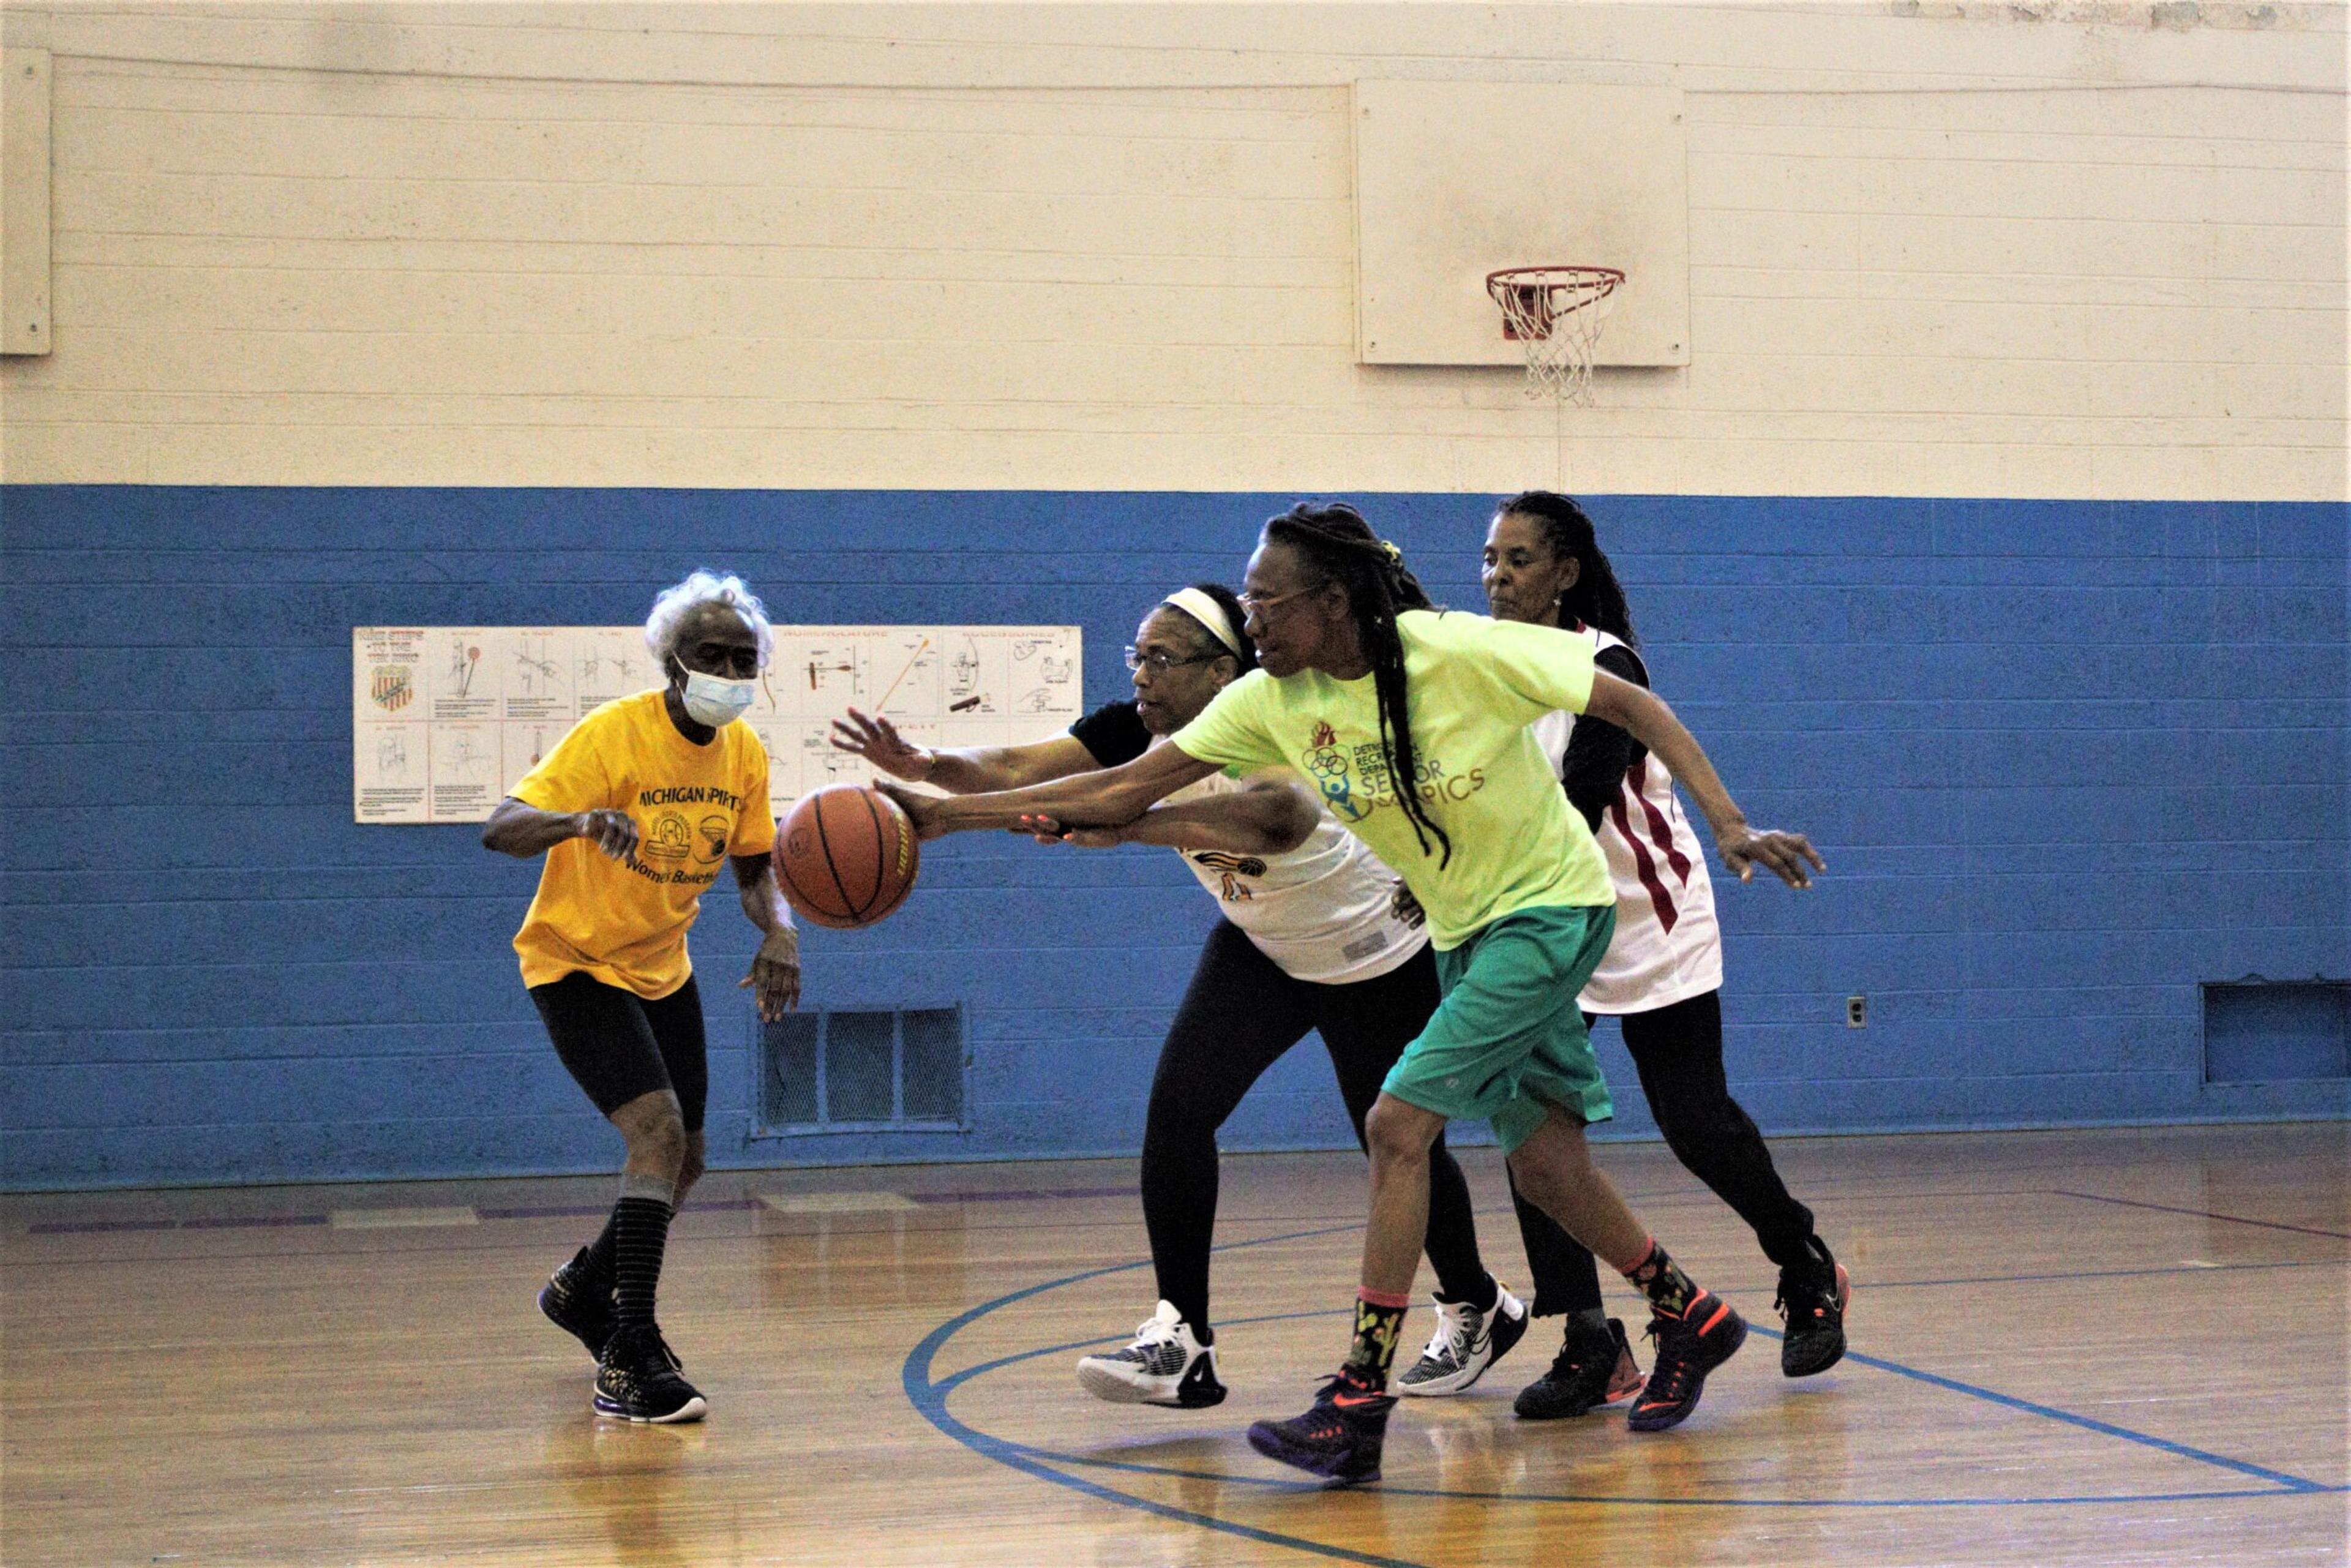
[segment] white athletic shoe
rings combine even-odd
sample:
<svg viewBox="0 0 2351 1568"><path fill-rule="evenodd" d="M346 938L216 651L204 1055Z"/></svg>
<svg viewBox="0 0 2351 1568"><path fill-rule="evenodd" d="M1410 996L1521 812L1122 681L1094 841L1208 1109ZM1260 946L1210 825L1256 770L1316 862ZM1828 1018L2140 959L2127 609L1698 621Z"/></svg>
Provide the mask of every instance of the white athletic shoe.
<svg viewBox="0 0 2351 1568"><path fill-rule="evenodd" d="M1080 1385L1097 1397L1109 1402L1197 1408L1217 1405L1228 1392L1217 1377L1215 1348L1200 1345L1171 1303L1161 1301L1153 1317L1137 1326L1134 1341L1119 1351L1083 1357L1077 1364Z"/></svg>
<svg viewBox="0 0 2351 1568"><path fill-rule="evenodd" d="M1527 1306L1497 1281L1497 1300L1494 1307L1483 1312L1465 1303L1433 1297L1438 1318L1436 1331L1418 1361L1398 1381L1398 1391L1406 1396L1447 1396L1468 1389L1524 1335L1530 1322Z"/></svg>

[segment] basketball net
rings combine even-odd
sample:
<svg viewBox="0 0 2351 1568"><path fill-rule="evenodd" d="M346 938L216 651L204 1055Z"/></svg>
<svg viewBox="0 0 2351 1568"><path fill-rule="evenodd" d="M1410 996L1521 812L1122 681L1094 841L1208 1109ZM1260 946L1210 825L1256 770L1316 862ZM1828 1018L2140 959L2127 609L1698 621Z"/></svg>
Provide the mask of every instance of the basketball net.
<svg viewBox="0 0 2351 1568"><path fill-rule="evenodd" d="M1524 354L1529 398L1589 406L1595 349L1625 274L1616 268L1585 266L1546 266L1504 269L1489 275L1487 288L1502 313L1505 338L1519 342Z"/></svg>

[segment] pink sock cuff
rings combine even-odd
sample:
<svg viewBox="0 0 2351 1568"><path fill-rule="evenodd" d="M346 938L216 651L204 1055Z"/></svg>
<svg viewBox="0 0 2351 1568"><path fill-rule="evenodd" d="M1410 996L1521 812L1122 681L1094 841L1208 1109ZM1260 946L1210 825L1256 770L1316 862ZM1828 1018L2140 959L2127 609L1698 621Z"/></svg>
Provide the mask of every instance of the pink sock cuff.
<svg viewBox="0 0 2351 1568"><path fill-rule="evenodd" d="M1618 1269L1620 1273L1629 1279L1635 1277L1645 1268L1649 1266L1660 1256L1661 1249L1652 1235L1647 1239L1636 1261L1629 1266Z"/></svg>
<svg viewBox="0 0 2351 1568"><path fill-rule="evenodd" d="M1358 1295L1359 1301L1383 1308L1393 1310L1408 1308L1411 1301L1410 1292L1383 1292L1359 1287Z"/></svg>

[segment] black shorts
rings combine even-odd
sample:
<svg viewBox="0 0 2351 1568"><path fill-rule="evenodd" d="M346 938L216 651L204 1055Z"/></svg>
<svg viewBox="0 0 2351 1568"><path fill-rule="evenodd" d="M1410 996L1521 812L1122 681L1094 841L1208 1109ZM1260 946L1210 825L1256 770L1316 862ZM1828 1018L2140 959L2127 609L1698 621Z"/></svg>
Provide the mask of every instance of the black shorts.
<svg viewBox="0 0 2351 1568"><path fill-rule="evenodd" d="M679 989L658 1000L645 1000L628 990L605 984L580 971L528 989L558 1053L573 1078L605 1115L645 1093L672 1089L677 1096L687 1132L702 1130L707 1092L707 1069L705 1022L695 983L691 975Z"/></svg>

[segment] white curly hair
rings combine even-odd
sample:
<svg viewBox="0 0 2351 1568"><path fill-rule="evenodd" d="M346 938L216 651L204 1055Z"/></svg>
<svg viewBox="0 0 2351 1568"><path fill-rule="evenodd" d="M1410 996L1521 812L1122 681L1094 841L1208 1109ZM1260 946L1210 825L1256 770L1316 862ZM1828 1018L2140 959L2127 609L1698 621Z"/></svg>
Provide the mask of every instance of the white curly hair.
<svg viewBox="0 0 2351 1568"><path fill-rule="evenodd" d="M772 649L772 628L762 602L737 576L698 570L656 596L644 626L644 641L657 665L665 668L676 646L684 624L695 612L705 605L719 604L738 612L756 636L761 667L768 665Z"/></svg>

